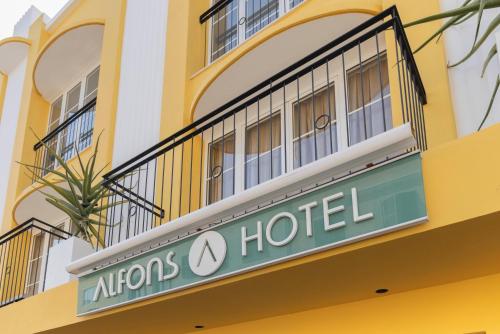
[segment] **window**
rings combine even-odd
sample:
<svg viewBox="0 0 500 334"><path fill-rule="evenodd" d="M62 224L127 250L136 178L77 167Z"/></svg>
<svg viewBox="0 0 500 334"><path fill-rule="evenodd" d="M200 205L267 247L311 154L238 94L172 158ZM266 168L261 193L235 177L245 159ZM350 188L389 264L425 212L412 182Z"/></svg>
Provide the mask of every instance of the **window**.
<svg viewBox="0 0 500 334"><path fill-rule="evenodd" d="M366 43L354 52L347 52L341 57L336 57L314 67L299 70L301 75L291 76L276 84L269 85L269 90L263 89L238 104L238 108L227 108L234 113L224 117L224 121L215 121L206 128L204 137L206 154L205 192L207 205L213 203L326 157L357 143L392 128L392 116L387 58L384 50L380 53L375 44ZM224 136L213 128L220 128L232 131ZM385 48L385 40L379 39L378 47Z"/></svg>
<svg viewBox="0 0 500 334"><path fill-rule="evenodd" d="M51 110L49 118L48 132L49 132L55 129L59 125L62 109L62 97L61 95L51 106Z"/></svg>
<svg viewBox="0 0 500 334"><path fill-rule="evenodd" d="M65 160L69 160L77 152L74 152L74 144L75 144L78 122L71 122L62 132L61 138L60 149L60 153L61 157ZM79 109L80 96L81 92L81 83L79 83L67 93L66 98L65 116L65 120L67 120L75 114L76 114Z"/></svg>
<svg viewBox="0 0 500 334"><path fill-rule="evenodd" d="M233 0L226 6L217 12L212 18L212 27L211 32L212 36L211 55L211 59L214 60L218 58L232 49L238 44L238 23L239 19L238 15L239 7L239 0Z"/></svg>
<svg viewBox="0 0 500 334"><path fill-rule="evenodd" d="M246 17L245 21L246 25L245 33L245 37L248 38L278 18L279 14L279 0L246 0Z"/></svg>
<svg viewBox="0 0 500 334"><path fill-rule="evenodd" d="M52 232L55 234L50 234L48 248L52 248L51 247L56 245L61 242L62 238L58 236L58 235L62 234L57 230L69 231L72 229L66 225L71 224L71 222L69 219L65 222L60 223L55 227L58 229L53 229L52 228Z"/></svg>
<svg viewBox="0 0 500 334"><path fill-rule="evenodd" d="M26 288L26 293L29 297L38 293L40 288L40 278L42 270L43 253L44 239L44 233L33 234L32 241L31 252L28 267L28 278Z"/></svg>
<svg viewBox="0 0 500 334"><path fill-rule="evenodd" d="M92 140L94 119L94 112L92 111L87 113L82 116L79 138L78 149L82 150L90 145ZM99 76L99 67L89 74L86 79L85 91L84 100L84 105L86 105L95 98L97 97L97 92Z"/></svg>
<svg viewBox="0 0 500 334"><path fill-rule="evenodd" d="M349 134L349 142L351 145L359 142L392 128L392 119L387 59L386 53L370 60L363 62L359 65L349 70L347 75Z"/></svg>
<svg viewBox="0 0 500 334"><path fill-rule="evenodd" d="M98 67L88 75L86 79L85 90L84 100L83 104L85 105L88 103L97 96L97 92L99 77L99 67Z"/></svg>
<svg viewBox="0 0 500 334"><path fill-rule="evenodd" d="M248 127L246 131L245 144L245 188L249 188L280 175L282 170L281 163L281 116L280 112L276 112L271 119L269 116L255 124Z"/></svg>
<svg viewBox="0 0 500 334"><path fill-rule="evenodd" d="M49 133L54 130L59 126L62 112L62 103L63 99L61 95L51 106L51 109L49 117L48 132ZM47 152L43 159L44 159L43 163L43 167L47 169L53 169L55 166L56 160L55 162L55 157L52 153ZM57 151L57 140L51 140L46 143L53 151ZM43 174L47 174L46 173L42 171Z"/></svg>
<svg viewBox="0 0 500 334"><path fill-rule="evenodd" d="M207 184L207 203L210 204L234 194L234 178L235 141L234 131L211 143L208 148L209 154L209 161L207 175L208 175Z"/></svg>
<svg viewBox="0 0 500 334"><path fill-rule="evenodd" d="M337 131L335 103L335 85L330 83L329 88L325 88L316 93L310 95L304 99L299 100L293 104L293 160L294 168L297 168L337 151Z"/></svg>
<svg viewBox="0 0 500 334"><path fill-rule="evenodd" d="M215 12L211 19L210 28L210 46L209 57L210 61L214 61L240 44L258 32L281 16L286 12L304 1L302 0L232 0ZM213 0L211 4L215 4L218 0Z"/></svg>
<svg viewBox="0 0 500 334"><path fill-rule="evenodd" d="M60 125L76 114L86 105L94 99L97 95L100 68L98 67L79 82L64 95L58 98L52 103L47 133L53 131ZM75 156L77 147L80 151L91 145L94 123L94 108L91 108L66 125L64 129L57 135L47 142L48 146L57 151L64 160L68 160ZM44 158L44 167L48 169L53 169L57 167L56 158L47 152Z"/></svg>
<svg viewBox="0 0 500 334"><path fill-rule="evenodd" d="M305 0L288 0L290 10L292 8L293 8L304 1Z"/></svg>

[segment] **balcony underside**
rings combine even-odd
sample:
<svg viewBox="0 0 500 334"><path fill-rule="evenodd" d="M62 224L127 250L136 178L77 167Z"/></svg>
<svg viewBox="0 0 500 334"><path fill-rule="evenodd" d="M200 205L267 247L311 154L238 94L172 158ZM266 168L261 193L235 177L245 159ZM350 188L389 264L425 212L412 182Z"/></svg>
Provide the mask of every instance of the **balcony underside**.
<svg viewBox="0 0 500 334"><path fill-rule="evenodd" d="M64 213L47 202L43 193L44 192L57 196L57 194L51 189L36 183L31 187L26 188L22 194L17 199L13 212L14 221L18 224L28 220L34 216L43 221L54 223L61 221L67 217Z"/></svg>
<svg viewBox="0 0 500 334"><path fill-rule="evenodd" d="M198 119L236 97L248 89L269 78L271 74L275 74L314 51L354 28L372 16L367 14L355 13L351 13L325 17L300 24L274 36L245 54L217 77L205 90L198 102L194 111L194 119Z"/></svg>
<svg viewBox="0 0 500 334"><path fill-rule="evenodd" d="M23 59L27 56L30 44L30 41L24 38L18 37L11 37L0 41L0 73L7 74L11 72Z"/></svg>
<svg viewBox="0 0 500 334"><path fill-rule="evenodd" d="M64 32L48 42L37 58L33 75L34 84L39 93L48 101L53 101L60 94L69 87L71 87L83 73L88 73L99 64L101 54L104 25L100 24L88 24L72 28Z"/></svg>

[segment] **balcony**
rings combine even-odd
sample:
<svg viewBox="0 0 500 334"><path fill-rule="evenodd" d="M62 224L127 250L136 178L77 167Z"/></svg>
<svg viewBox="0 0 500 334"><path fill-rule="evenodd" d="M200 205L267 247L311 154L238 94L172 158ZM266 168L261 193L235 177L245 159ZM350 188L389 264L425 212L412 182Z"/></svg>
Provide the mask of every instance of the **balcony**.
<svg viewBox="0 0 500 334"><path fill-rule="evenodd" d="M222 0L220 1L215 1L213 6L200 16L200 23L206 23L209 27L209 51L208 60L212 62L236 47L276 20L280 17L300 4L304 0Z"/></svg>
<svg viewBox="0 0 500 334"><path fill-rule="evenodd" d="M169 222L170 229L177 237L241 214L245 214L294 193L336 180L409 152L427 149L423 106L426 102L425 90L422 83L397 11L394 7L368 20L219 107L207 113L195 113L196 121L105 175L106 184L112 192L107 203L127 202L110 208L102 221L107 227L99 230L107 248Z"/></svg>
<svg viewBox="0 0 500 334"><path fill-rule="evenodd" d="M45 291L46 287L46 276L49 248L62 240L68 239L71 235L66 231L58 227L53 226L34 218L32 218L20 225L0 237L0 307L19 301Z"/></svg>

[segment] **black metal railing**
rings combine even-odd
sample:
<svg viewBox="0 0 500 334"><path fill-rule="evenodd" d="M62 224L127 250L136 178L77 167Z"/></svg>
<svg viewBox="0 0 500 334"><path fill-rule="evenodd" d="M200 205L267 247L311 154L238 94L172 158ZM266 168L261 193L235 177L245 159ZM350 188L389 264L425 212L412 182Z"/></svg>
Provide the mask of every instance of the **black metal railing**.
<svg viewBox="0 0 500 334"><path fill-rule="evenodd" d="M215 2L211 7L200 16L199 20L201 24L205 23L209 25L209 42L207 43L210 50L209 57L211 62L228 52L253 35L299 4L304 0L221 0Z"/></svg>
<svg viewBox="0 0 500 334"><path fill-rule="evenodd" d="M33 177L33 183L36 179L36 176L45 176L49 171L58 167L58 163L55 158L54 154L51 154L48 147L56 152L66 161L76 156L77 150L81 151L91 145L94 126L94 119L96 104L96 97L79 110L68 118L34 145L36 173Z"/></svg>
<svg viewBox="0 0 500 334"><path fill-rule="evenodd" d="M111 206L101 219L107 226L99 232L106 246L114 244L276 177L391 129L395 123L395 117L411 125L417 144L416 148L424 151L427 147L423 106L426 102L425 90L396 9L392 7L372 18L216 109L106 174L104 183L112 192L106 204L121 203Z"/></svg>
<svg viewBox="0 0 500 334"><path fill-rule="evenodd" d="M0 237L0 307L7 305L34 295L45 290L46 267L49 248L60 240L69 238L71 234L59 228L50 225L35 218L31 219L11 230Z"/></svg>

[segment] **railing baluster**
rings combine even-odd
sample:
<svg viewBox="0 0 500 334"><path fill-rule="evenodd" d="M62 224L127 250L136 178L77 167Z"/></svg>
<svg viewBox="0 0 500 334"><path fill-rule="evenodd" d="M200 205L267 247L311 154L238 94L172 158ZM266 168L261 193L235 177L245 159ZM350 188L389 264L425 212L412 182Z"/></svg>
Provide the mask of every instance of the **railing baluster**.
<svg viewBox="0 0 500 334"><path fill-rule="evenodd" d="M313 141L314 143L314 160L315 162L318 158L317 151L317 141L316 120L316 111L315 94L314 73L314 67L311 67L311 77L312 97L312 123L314 139Z"/></svg>
<svg viewBox="0 0 500 334"><path fill-rule="evenodd" d="M270 104L269 111L269 126L270 146L270 179L272 179L274 175L273 174L273 142L272 138L273 134L272 135L273 123L273 117L272 112L273 114L272 99L272 81L270 82L269 95Z"/></svg>
<svg viewBox="0 0 500 334"><path fill-rule="evenodd" d="M331 102L330 81L330 77L329 64L330 60L328 58L325 63L326 65L326 75L327 87L326 85L328 102L327 101L328 109L328 120L329 118L328 125L330 137L329 143L330 145L330 153L334 153L333 145L333 141L332 124L333 122L331 110Z"/></svg>

